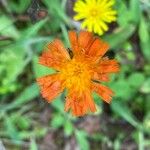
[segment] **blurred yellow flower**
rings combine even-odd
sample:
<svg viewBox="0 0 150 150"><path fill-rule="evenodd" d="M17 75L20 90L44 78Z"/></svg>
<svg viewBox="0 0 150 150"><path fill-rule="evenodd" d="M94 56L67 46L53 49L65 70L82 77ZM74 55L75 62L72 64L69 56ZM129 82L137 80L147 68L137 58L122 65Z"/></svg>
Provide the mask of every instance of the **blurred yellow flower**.
<svg viewBox="0 0 150 150"><path fill-rule="evenodd" d="M74 17L75 20L83 20L82 24L82 28L86 28L88 31L96 33L100 35L102 35L106 30L107 32L108 28L107 23L110 23L116 20L116 11L112 9L113 5L115 4L115 0L77 0L74 6L74 10L77 14Z"/></svg>

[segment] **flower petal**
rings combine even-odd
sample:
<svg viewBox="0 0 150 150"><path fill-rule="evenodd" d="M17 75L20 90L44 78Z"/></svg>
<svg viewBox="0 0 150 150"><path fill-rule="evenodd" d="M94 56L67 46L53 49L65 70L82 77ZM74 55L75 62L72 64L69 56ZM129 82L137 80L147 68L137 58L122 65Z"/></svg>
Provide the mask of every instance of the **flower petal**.
<svg viewBox="0 0 150 150"><path fill-rule="evenodd" d="M113 59L113 60L106 59L102 59L98 64L98 65L95 69L96 72L100 74L109 73L115 73L119 71L119 65L117 61Z"/></svg>
<svg viewBox="0 0 150 150"><path fill-rule="evenodd" d="M95 112L96 111L96 107L92 97L91 92L86 91L85 96L86 101L87 105L89 108L91 112Z"/></svg>
<svg viewBox="0 0 150 150"><path fill-rule="evenodd" d="M100 35L101 35L106 31L108 30L108 25L107 27L106 23L111 23L111 22L116 20L116 12L117 11L113 10L113 6L115 2L115 0L77 0L75 3L73 10L76 12L74 18L75 20L79 20L83 21L81 23L82 28L86 29L91 32L91 31ZM92 12L96 12L97 13L92 13Z"/></svg>
<svg viewBox="0 0 150 150"><path fill-rule="evenodd" d="M80 47L83 52L84 50L84 53L86 53L90 46L91 46L95 39L93 36L94 35L90 32L85 31L81 31L79 34L78 39L79 47Z"/></svg>
<svg viewBox="0 0 150 150"><path fill-rule="evenodd" d="M93 82L92 86L92 90L98 94L99 94L99 95L105 102L110 103L113 95L114 95L113 91L107 87L103 85L96 83Z"/></svg>
<svg viewBox="0 0 150 150"><path fill-rule="evenodd" d="M59 76L55 74L56 75L48 75L37 79L37 83L39 84L41 91L41 93L43 97L44 98L49 102L50 102L59 94L63 91L62 82L63 81L59 80Z"/></svg>
<svg viewBox="0 0 150 150"><path fill-rule="evenodd" d="M105 73L102 74L95 72L94 71L92 79L95 80L97 80L103 82L108 82L109 80L109 75Z"/></svg>
<svg viewBox="0 0 150 150"><path fill-rule="evenodd" d="M77 54L82 54L87 56L85 57L93 57L93 59L98 59L98 58L103 56L106 52L107 51L109 46L108 45L108 44L99 39L94 37L92 33L87 31L80 31L79 35L77 35L74 31L70 31L69 33L69 37L71 45L71 49L73 50L74 55Z"/></svg>
<svg viewBox="0 0 150 150"><path fill-rule="evenodd" d="M96 111L96 107L91 95L91 92L86 91L82 93L83 94L79 96L78 93L74 92L73 91L71 95L70 93L66 99L65 110L65 111L69 111L67 110L71 109L73 115L76 116L82 116L87 113L88 110L92 111L90 112L94 112Z"/></svg>
<svg viewBox="0 0 150 150"><path fill-rule="evenodd" d="M43 65L48 67L52 67L56 69L56 70L60 70L58 69L62 66L63 62L64 62L70 59L70 57L67 51L64 47L63 43L59 40L57 39L55 40L51 43L48 44L45 51L43 53L39 60L39 63Z"/></svg>
<svg viewBox="0 0 150 150"><path fill-rule="evenodd" d="M77 35L75 31L69 31L68 35L69 33L70 46L71 44L71 49L74 53L78 53L79 47L78 43L78 39Z"/></svg>
<svg viewBox="0 0 150 150"><path fill-rule="evenodd" d="M98 58L103 56L107 51L109 47L109 45L105 42L97 38L96 40L95 38L95 40L90 48L89 47L88 55L98 57Z"/></svg>

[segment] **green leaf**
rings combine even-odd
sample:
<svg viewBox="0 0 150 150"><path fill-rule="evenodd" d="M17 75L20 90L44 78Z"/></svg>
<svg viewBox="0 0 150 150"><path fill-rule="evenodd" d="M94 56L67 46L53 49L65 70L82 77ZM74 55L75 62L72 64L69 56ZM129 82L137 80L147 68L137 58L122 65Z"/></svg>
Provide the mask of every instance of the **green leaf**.
<svg viewBox="0 0 150 150"><path fill-rule="evenodd" d="M138 72L131 74L128 78L128 82L131 87L132 85L132 87L137 89L138 88L142 85L145 79L145 77L143 73L139 73Z"/></svg>
<svg viewBox="0 0 150 150"><path fill-rule="evenodd" d="M150 116L149 107L150 105L146 106L148 107L148 109L147 113L144 118L144 119L143 123L144 121L143 125L144 123L144 128L149 131L150 125ZM149 99L147 99L148 103L149 101ZM146 102L146 104L147 104L147 103ZM150 103L149 103L149 104L150 104Z"/></svg>
<svg viewBox="0 0 150 150"><path fill-rule="evenodd" d="M19 132L19 135L20 139L27 139L35 137L38 138L43 138L48 131L46 127L45 128L41 127L36 127L38 128L34 128L34 129L30 131L22 130L22 132Z"/></svg>
<svg viewBox="0 0 150 150"><path fill-rule="evenodd" d="M60 0L56 0L52 2L51 2L48 0L44 0L44 2L47 6L51 15L52 14L56 17L54 18L59 18L59 20L64 21L68 26L69 24L69 19L61 5L61 1Z"/></svg>
<svg viewBox="0 0 150 150"><path fill-rule="evenodd" d="M30 148L30 150L38 150L38 147L35 140L33 139L31 139Z"/></svg>
<svg viewBox="0 0 150 150"><path fill-rule="evenodd" d="M88 141L86 132L81 130L76 130L75 133L76 138L81 150L89 150L90 149L89 142Z"/></svg>
<svg viewBox="0 0 150 150"><path fill-rule="evenodd" d="M20 14L24 13L24 10L25 12L28 8L30 3L31 5L31 1L30 0L26 0L22 3L21 1L14 2L16 1L11 1L9 2L9 6L12 11Z"/></svg>
<svg viewBox="0 0 150 150"><path fill-rule="evenodd" d="M63 114L65 113L64 110L64 102L63 104L64 99L65 99L63 95L65 93L60 94L58 97L55 98L55 99L51 104L55 109Z"/></svg>
<svg viewBox="0 0 150 150"><path fill-rule="evenodd" d="M13 138L11 139L15 141L20 139L19 134L19 133L16 128L16 127L13 122L11 118L7 116L6 115L5 120L4 122L7 134L10 138Z"/></svg>
<svg viewBox="0 0 150 150"><path fill-rule="evenodd" d="M141 126L139 122L137 120L133 115L129 108L124 104L126 103L121 102L117 99L113 100L113 102L111 103L111 107L114 112L118 115L120 116L128 122L133 126L134 126L134 127L139 129Z"/></svg>
<svg viewBox="0 0 150 150"><path fill-rule="evenodd" d="M131 37L135 30L135 26L131 25L128 25L128 26L118 29L117 31L112 34L106 35L103 37L104 39L105 40L109 43L111 48L116 49L116 50L119 49L126 40Z"/></svg>
<svg viewBox="0 0 150 150"><path fill-rule="evenodd" d="M136 24L138 24L140 20L140 0L131 0L129 1L130 9L130 17L132 22Z"/></svg>
<svg viewBox="0 0 150 150"><path fill-rule="evenodd" d="M144 137L144 133L141 131L139 131L138 136L139 140L138 144L139 146L139 150L145 150L144 145L145 145L144 140L145 142Z"/></svg>
<svg viewBox="0 0 150 150"><path fill-rule="evenodd" d="M65 120L64 116L58 113L59 114L55 114L52 119L51 126L54 128L58 128L62 126L63 126L64 122L65 124Z"/></svg>
<svg viewBox="0 0 150 150"><path fill-rule="evenodd" d="M135 89L131 88L129 84L127 83L125 79L120 79L120 80L113 82L110 84L111 88L113 89L115 93L115 97L118 98L122 98L124 100L128 100L133 96Z"/></svg>
<svg viewBox="0 0 150 150"><path fill-rule="evenodd" d="M6 104L8 105L4 107L4 105L1 110L4 111L16 108L32 100L39 95L39 89L36 83L35 83L29 86L15 99L14 99L12 103L8 104Z"/></svg>
<svg viewBox="0 0 150 150"><path fill-rule="evenodd" d="M117 21L119 25L119 26L123 27L128 26L130 20L130 16L129 11L127 7L125 2L121 1L117 1L116 7L117 6L118 6L117 9L118 17ZM125 16L127 17L124 17Z"/></svg>
<svg viewBox="0 0 150 150"><path fill-rule="evenodd" d="M26 116L20 115L22 114L15 113L11 115L11 117L13 121L19 129L24 129L25 130L29 128L31 124L31 120Z"/></svg>
<svg viewBox="0 0 150 150"><path fill-rule="evenodd" d="M144 16L142 16L141 19L139 27L139 32L140 44L142 51L142 52L144 56L147 61L150 61L150 50L149 52L150 48L150 35L149 37L150 33L149 28L146 20Z"/></svg>
<svg viewBox="0 0 150 150"><path fill-rule="evenodd" d="M64 132L66 136L68 136L72 135L74 129L72 124L71 121L67 120L66 120L64 124Z"/></svg>
<svg viewBox="0 0 150 150"><path fill-rule="evenodd" d="M141 88L141 92L146 93L146 94L150 93L150 78L148 78L143 84Z"/></svg>
<svg viewBox="0 0 150 150"><path fill-rule="evenodd" d="M2 15L0 18L0 23L1 21L0 26L0 34L7 37L11 37L15 39L18 39L20 35L19 34L18 30L16 28L13 24L13 23L12 19L7 17L8 16Z"/></svg>
<svg viewBox="0 0 150 150"><path fill-rule="evenodd" d="M121 141L118 139L117 138L114 142L114 150L120 150L121 148Z"/></svg>
<svg viewBox="0 0 150 150"><path fill-rule="evenodd" d="M66 47L70 47L69 39L68 36L68 32L66 27L65 24L61 24L62 35L63 35L65 42Z"/></svg>
<svg viewBox="0 0 150 150"><path fill-rule="evenodd" d="M12 46L11 44L10 48L4 48L0 54L0 79L1 77L0 86L0 94L4 95L5 94L11 92L15 92L19 86L19 84L16 84L17 77L21 74L24 69L24 68L26 65L25 54L24 48L17 47L14 45Z"/></svg>
<svg viewBox="0 0 150 150"><path fill-rule="evenodd" d="M31 26L24 31L24 33L22 33L22 37L20 38L25 39L29 39L27 38L35 36L38 32L46 23L48 19L46 18L42 20Z"/></svg>
<svg viewBox="0 0 150 150"><path fill-rule="evenodd" d="M39 89L36 83L33 84L29 86L15 99L11 105L13 106L11 107L17 107L24 104L25 103L26 103L32 100L39 95Z"/></svg>

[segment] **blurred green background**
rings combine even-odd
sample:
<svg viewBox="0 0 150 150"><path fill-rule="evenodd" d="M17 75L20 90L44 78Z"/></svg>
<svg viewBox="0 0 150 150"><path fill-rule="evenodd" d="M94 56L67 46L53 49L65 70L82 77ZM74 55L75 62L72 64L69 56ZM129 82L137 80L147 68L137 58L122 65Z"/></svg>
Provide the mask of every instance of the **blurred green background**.
<svg viewBox="0 0 150 150"><path fill-rule="evenodd" d="M1 0L0 3L0 150L6 149L7 150L150 150L150 0L116 0L115 8L118 13L118 17L117 22L110 25L110 31L100 38L107 40L111 46L110 50L108 54L111 58L115 57L121 65L121 70L119 74L112 76L109 86L114 90L116 94L113 98L111 105L105 104L97 95L93 95L98 106L98 111L94 114L90 114L86 116L79 118L72 117L69 113L64 112L64 93L50 104L43 100L39 92L39 88L35 82L36 77L50 73L53 71L37 64L38 58L42 51L45 44L55 38L60 38L64 43L67 48L69 45L67 33L70 29L80 30L80 22L75 22L72 18L73 14L72 7L75 0L42 0L38 5L33 5L30 0ZM43 12L40 16L38 12ZM47 16L42 18L42 14Z"/></svg>

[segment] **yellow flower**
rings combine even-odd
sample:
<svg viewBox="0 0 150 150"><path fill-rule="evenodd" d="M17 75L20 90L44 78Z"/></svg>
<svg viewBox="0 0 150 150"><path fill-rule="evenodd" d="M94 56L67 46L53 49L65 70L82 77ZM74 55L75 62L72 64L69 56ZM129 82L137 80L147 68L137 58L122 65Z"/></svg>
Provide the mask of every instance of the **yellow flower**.
<svg viewBox="0 0 150 150"><path fill-rule="evenodd" d="M111 23L111 22L116 20L116 11L112 9L113 4L114 6L115 0L77 0L74 6L74 10L77 14L74 17L75 20L83 20L82 27L83 28L87 28L88 31L96 33L100 35L102 35L106 30L107 32L108 28L107 23Z"/></svg>

